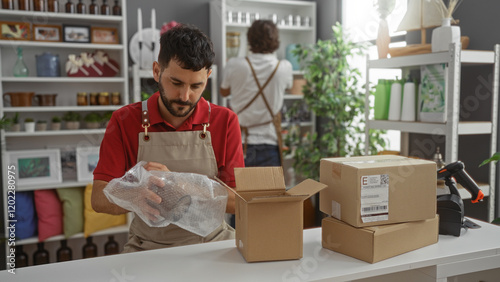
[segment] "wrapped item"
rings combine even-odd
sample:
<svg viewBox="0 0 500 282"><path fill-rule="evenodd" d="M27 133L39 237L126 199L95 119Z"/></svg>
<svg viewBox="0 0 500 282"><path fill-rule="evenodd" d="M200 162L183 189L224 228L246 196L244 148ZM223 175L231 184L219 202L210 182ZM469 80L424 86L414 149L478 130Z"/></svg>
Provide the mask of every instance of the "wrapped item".
<svg viewBox="0 0 500 282"><path fill-rule="evenodd" d="M147 162L141 161L120 178L114 179L105 187L104 192L107 198L113 203L125 209L132 211L151 227L165 227L172 223L180 227L203 237L208 235L223 223L227 199L227 189L217 182L202 174L158 171L148 171L143 167ZM158 204L146 199L146 195L152 191L162 198L162 202ZM152 208L158 210L161 215L154 217L150 212Z"/></svg>

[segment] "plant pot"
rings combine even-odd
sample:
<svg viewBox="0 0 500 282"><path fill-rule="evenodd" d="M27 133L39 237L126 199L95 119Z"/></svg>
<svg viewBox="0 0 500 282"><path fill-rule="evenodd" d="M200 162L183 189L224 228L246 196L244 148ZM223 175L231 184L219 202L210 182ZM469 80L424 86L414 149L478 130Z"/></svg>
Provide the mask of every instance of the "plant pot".
<svg viewBox="0 0 500 282"><path fill-rule="evenodd" d="M21 126L18 122L17 124L12 124L10 128L10 131L15 132L19 132L21 130Z"/></svg>
<svg viewBox="0 0 500 282"><path fill-rule="evenodd" d="M52 123L51 126L51 130L60 130L61 128L61 123L59 122L55 122L57 123Z"/></svg>
<svg viewBox="0 0 500 282"><path fill-rule="evenodd" d="M96 129L100 128L100 124L102 123L98 122L86 122L86 128L89 129Z"/></svg>
<svg viewBox="0 0 500 282"><path fill-rule="evenodd" d="M46 131L47 129L47 123L37 123L35 127L35 130L38 131Z"/></svg>
<svg viewBox="0 0 500 282"><path fill-rule="evenodd" d="M80 125L80 122L78 121L66 121L66 129L73 130L79 129Z"/></svg>
<svg viewBox="0 0 500 282"><path fill-rule="evenodd" d="M10 103L12 107L27 107L32 106L32 101L35 94L34 92L8 92L10 93L5 93L3 94L4 100L7 95L10 99Z"/></svg>
<svg viewBox="0 0 500 282"><path fill-rule="evenodd" d="M28 132L35 132L35 122L25 122L24 125L25 131Z"/></svg>

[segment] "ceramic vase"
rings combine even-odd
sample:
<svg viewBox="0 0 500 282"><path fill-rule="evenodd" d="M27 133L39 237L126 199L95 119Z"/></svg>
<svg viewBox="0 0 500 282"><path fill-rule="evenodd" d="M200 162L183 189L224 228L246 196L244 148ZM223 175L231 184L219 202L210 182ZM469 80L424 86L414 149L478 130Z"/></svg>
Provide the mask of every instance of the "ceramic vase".
<svg viewBox="0 0 500 282"><path fill-rule="evenodd" d="M25 131L28 132L35 132L35 122L26 122L24 123Z"/></svg>
<svg viewBox="0 0 500 282"><path fill-rule="evenodd" d="M380 20L377 38L376 40L376 44L378 53L378 58L380 59L387 58L389 53L389 46L391 39L389 33L388 24L385 18L380 19Z"/></svg>
<svg viewBox="0 0 500 282"><path fill-rule="evenodd" d="M432 45L431 43L432 52L437 52L448 51L450 43L459 43L461 35L460 28L459 26L451 26L451 18L444 18L442 21L442 26L434 29L432 33Z"/></svg>

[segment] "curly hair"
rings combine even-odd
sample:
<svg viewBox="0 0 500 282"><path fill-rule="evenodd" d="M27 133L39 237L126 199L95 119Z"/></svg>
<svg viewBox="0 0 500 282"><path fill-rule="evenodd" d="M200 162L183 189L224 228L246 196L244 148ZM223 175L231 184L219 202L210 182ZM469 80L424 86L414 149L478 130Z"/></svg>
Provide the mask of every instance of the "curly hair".
<svg viewBox="0 0 500 282"><path fill-rule="evenodd" d="M163 33L160 39L160 50L158 58L158 62L162 68L165 68L172 59L177 61L182 68L191 70L198 71L204 68L210 69L214 61L215 55L212 42L203 32L193 25L180 24Z"/></svg>
<svg viewBox="0 0 500 282"><path fill-rule="evenodd" d="M272 21L268 20L255 20L247 32L247 41L250 46L250 50L254 53L271 53L278 49L280 44L279 39L279 32L277 27Z"/></svg>

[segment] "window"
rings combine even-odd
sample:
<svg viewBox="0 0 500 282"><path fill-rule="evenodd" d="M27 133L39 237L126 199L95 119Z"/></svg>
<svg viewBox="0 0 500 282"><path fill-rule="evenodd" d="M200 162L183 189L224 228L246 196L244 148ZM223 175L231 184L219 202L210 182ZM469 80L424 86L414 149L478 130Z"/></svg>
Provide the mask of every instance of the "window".
<svg viewBox="0 0 500 282"><path fill-rule="evenodd" d="M343 25L344 29L353 41L358 42L368 42L372 44L368 49L368 55L370 59L377 59L378 55L375 43L377 36L380 19L379 13L377 10L377 3L381 0L343 0L342 5L343 9L342 13ZM389 33L392 39L390 47L406 46L404 36L406 32L395 32L406 11L407 7L407 1L399 0L391 0L395 2L393 10L386 19L389 27ZM370 85L376 85L379 79L390 79L401 78L402 74L401 70L395 70L385 69L370 73ZM388 130L387 135L389 142L388 150L400 151L400 132ZM351 63L360 70L363 82L366 78L366 57L359 56L352 59Z"/></svg>

